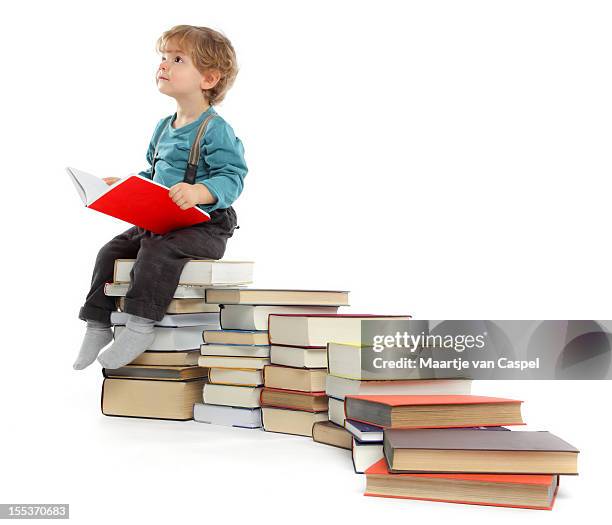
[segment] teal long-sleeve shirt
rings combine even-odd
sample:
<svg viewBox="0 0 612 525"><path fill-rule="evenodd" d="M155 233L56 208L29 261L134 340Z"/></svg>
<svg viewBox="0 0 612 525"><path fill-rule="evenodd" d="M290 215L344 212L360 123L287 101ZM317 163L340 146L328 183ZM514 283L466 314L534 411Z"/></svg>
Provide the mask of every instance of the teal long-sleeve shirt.
<svg viewBox="0 0 612 525"><path fill-rule="evenodd" d="M201 140L201 154L196 176L196 183L204 184L217 200L214 204L201 204L197 206L208 213L218 209L229 208L243 190L244 178L248 171L244 157L244 148L240 139L236 137L232 128L211 106L207 111L203 112L197 120L177 129L172 126L176 118L176 113L159 121L156 127L147 151L146 158L150 166L147 170L142 171L138 174L151 180L153 157L156 145L159 140L154 176L152 180L169 188L183 180L191 146L200 124L211 112L217 116L209 121L204 135Z"/></svg>

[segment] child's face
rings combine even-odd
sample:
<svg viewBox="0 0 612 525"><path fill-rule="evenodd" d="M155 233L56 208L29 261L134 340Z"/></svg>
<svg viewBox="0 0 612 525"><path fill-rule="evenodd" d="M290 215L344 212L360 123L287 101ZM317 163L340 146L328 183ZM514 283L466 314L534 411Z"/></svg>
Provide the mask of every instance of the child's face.
<svg viewBox="0 0 612 525"><path fill-rule="evenodd" d="M186 50L182 50L170 41L161 56L161 61L156 76L157 85L160 92L174 98L180 98L186 95L201 94L203 89L209 89L214 86L215 82L211 85L210 73L202 74L195 66L192 61L190 54Z"/></svg>

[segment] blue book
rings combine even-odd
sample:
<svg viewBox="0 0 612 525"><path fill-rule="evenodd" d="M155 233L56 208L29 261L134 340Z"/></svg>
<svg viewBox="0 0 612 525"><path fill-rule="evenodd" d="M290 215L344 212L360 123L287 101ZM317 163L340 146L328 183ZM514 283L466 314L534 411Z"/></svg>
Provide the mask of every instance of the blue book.
<svg viewBox="0 0 612 525"><path fill-rule="evenodd" d="M353 420L346 419L345 423L345 427L360 443L383 443L383 428L381 427Z"/></svg>

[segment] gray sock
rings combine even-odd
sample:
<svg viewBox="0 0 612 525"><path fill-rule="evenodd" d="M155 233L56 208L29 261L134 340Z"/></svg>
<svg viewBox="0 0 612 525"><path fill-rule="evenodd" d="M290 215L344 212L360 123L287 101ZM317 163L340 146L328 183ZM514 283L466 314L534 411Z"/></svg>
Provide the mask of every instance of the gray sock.
<svg viewBox="0 0 612 525"><path fill-rule="evenodd" d="M125 329L119 335L109 349L102 353L97 359L104 368L113 369L119 368L131 363L134 359L140 355L152 344L155 337L154 330L154 320L130 315L127 320Z"/></svg>
<svg viewBox="0 0 612 525"><path fill-rule="evenodd" d="M81 370L93 363L101 350L111 342L113 338L113 334L109 323L104 323L88 319L87 324L86 332L77 358L73 365L74 370Z"/></svg>

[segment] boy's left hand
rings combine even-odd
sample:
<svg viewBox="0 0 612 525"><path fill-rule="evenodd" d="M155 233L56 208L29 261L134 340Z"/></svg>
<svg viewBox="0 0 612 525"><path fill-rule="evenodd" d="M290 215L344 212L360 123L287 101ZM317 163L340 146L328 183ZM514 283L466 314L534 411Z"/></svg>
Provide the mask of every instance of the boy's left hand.
<svg viewBox="0 0 612 525"><path fill-rule="evenodd" d="M171 187L169 191L169 195L176 204L183 210L191 208L198 204L199 194L199 190L196 185L192 185L187 183L181 182Z"/></svg>

